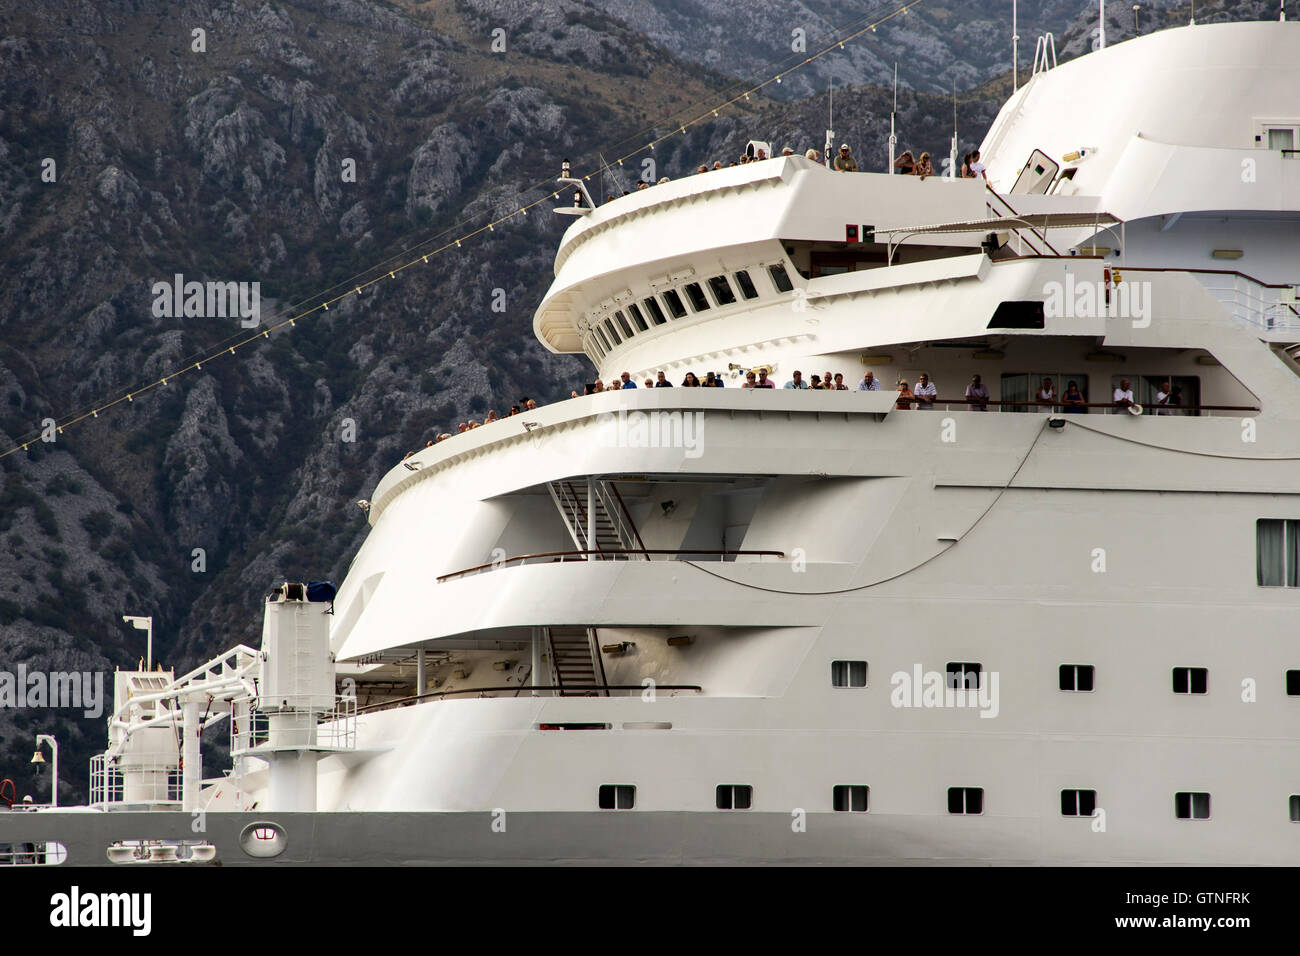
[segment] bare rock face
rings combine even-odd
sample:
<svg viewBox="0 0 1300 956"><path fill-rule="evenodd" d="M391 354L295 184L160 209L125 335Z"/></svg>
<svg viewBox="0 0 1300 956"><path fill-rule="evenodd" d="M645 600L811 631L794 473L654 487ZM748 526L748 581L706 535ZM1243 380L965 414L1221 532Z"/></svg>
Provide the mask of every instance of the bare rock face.
<svg viewBox="0 0 1300 956"><path fill-rule="evenodd" d="M464 172L474 154L471 142L453 122L435 128L428 139L416 149L407 182L406 195L406 210L409 216L420 210L436 213L442 209L445 203L459 192Z"/></svg>

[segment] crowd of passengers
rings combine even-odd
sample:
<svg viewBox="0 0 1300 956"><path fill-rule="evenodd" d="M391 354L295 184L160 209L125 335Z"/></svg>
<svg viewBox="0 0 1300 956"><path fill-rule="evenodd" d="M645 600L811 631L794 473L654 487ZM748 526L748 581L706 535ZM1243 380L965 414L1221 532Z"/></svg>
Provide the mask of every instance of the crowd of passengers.
<svg viewBox="0 0 1300 956"><path fill-rule="evenodd" d="M935 175L930 152L922 152L918 159L911 150L906 150L893 164L900 174L918 176L922 181ZM959 178L987 178L985 165L980 160L980 150L975 150L964 155L962 165L958 174ZM859 166L848 144L841 144L832 164L834 171L859 172ZM763 161L771 158L761 146L752 157L743 152L738 159L724 165L730 167ZM721 161L716 161L710 165L706 163L698 165L697 174L725 168ZM671 181L666 175L654 183L642 180L638 181L635 188L639 190ZM821 153L816 149L808 149L804 154L805 158L815 162L821 162ZM794 155L795 151L787 146L780 154L785 157ZM608 202L620 197L612 195L606 198ZM628 195L632 190L623 190L622 195Z"/></svg>
<svg viewBox="0 0 1300 956"><path fill-rule="evenodd" d="M897 397L895 408L901 410L932 410L937 403L961 403L973 412L988 412L991 394L978 373L973 375L960 400L950 397L940 398L938 385L923 371L914 386L900 377L895 386ZM1089 403L1075 380L1068 380L1064 391L1059 394L1052 378L1042 378L1033 400L1008 402L1014 407L1062 408L1066 414L1086 414ZM814 374L806 381L799 369L780 388L793 390L878 391L884 389L881 382L870 369L854 387L845 384L843 373L827 371L823 375ZM624 389L675 387L660 369L653 378L646 378L640 386L627 371L607 385L600 379L583 386L583 391L571 390L569 398ZM1182 389L1166 381L1161 384L1154 402L1156 415L1180 414L1184 403ZM463 433L506 417L512 417L538 408L536 400L523 396L504 416L490 410L482 421L475 420L459 423L456 434ZM778 387L766 367L746 371L742 389L774 389ZM726 387L721 374L710 370L702 380L693 372L686 373L679 387ZM1116 409L1137 408L1130 381L1123 378L1113 392L1112 403ZM428 447L453 437L452 433L442 433L426 443Z"/></svg>

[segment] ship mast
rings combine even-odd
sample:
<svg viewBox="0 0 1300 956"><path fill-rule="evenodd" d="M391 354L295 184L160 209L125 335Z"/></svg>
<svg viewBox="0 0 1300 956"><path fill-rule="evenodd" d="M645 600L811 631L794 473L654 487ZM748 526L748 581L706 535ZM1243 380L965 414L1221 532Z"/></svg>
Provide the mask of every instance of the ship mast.
<svg viewBox="0 0 1300 956"><path fill-rule="evenodd" d="M895 172L895 167L897 138L895 130L895 120L897 108L897 81L898 68L895 62L893 97L893 107L891 113L891 130L889 138L889 157L888 174L892 176Z"/></svg>

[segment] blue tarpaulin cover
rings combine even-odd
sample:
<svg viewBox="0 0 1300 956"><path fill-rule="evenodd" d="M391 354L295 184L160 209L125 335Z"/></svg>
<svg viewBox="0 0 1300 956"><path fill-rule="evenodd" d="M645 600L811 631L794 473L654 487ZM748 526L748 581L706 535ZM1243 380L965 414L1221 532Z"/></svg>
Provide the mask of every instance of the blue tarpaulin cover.
<svg viewBox="0 0 1300 956"><path fill-rule="evenodd" d="M333 601L336 594L336 588L332 582L324 581L309 582L306 591L307 600L310 602L317 602L324 603Z"/></svg>

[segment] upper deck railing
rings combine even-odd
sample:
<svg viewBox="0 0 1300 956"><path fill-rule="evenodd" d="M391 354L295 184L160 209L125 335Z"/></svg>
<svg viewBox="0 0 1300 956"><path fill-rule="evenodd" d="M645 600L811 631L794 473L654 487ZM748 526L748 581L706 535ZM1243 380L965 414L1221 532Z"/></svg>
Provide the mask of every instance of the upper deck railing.
<svg viewBox="0 0 1300 956"><path fill-rule="evenodd" d="M771 557L784 558L784 552L772 550L717 550L695 549L650 549L638 548L613 550L577 550L545 552L517 555L442 575L435 578L439 583L488 570L495 570L509 566L540 562L547 563L595 560L599 561L676 556L684 556L722 560L729 556Z"/></svg>
<svg viewBox="0 0 1300 956"><path fill-rule="evenodd" d="M1185 271L1191 273L1238 321L1267 332L1300 332L1300 301L1296 291L1300 287L1280 284L1267 284L1238 271L1129 269L1130 272L1167 271Z"/></svg>

